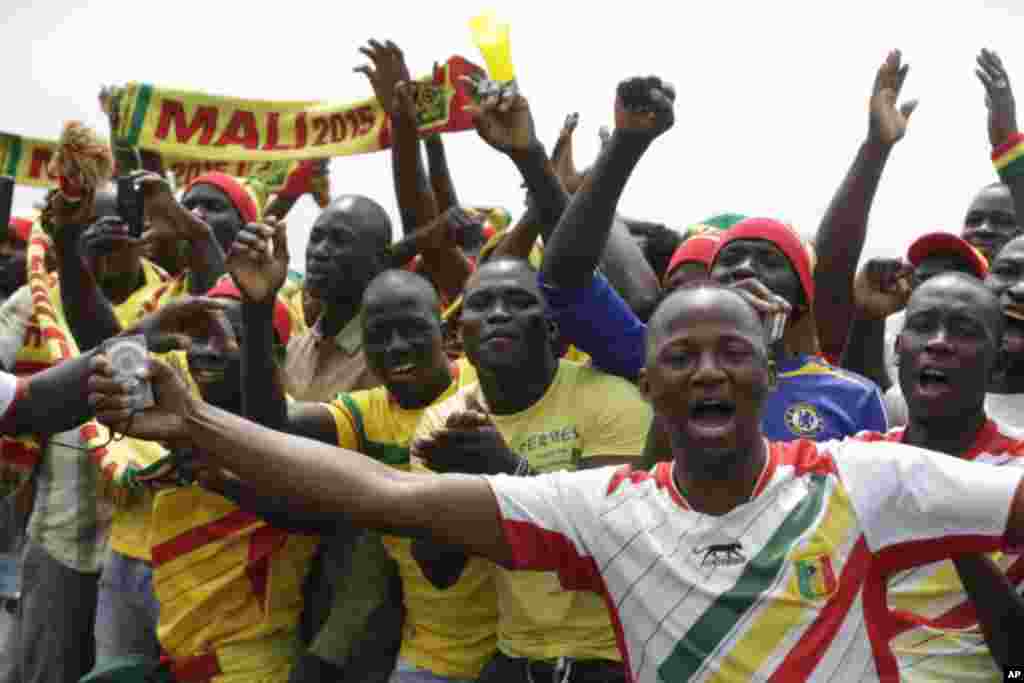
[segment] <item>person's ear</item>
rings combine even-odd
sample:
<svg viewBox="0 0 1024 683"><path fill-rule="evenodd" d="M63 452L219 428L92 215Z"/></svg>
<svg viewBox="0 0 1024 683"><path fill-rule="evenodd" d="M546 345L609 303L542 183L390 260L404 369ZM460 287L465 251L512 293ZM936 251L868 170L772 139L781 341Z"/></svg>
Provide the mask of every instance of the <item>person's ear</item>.
<svg viewBox="0 0 1024 683"><path fill-rule="evenodd" d="M650 388L646 369L644 368L640 370L637 381L638 389L646 400L650 401L650 393L649 395Z"/></svg>

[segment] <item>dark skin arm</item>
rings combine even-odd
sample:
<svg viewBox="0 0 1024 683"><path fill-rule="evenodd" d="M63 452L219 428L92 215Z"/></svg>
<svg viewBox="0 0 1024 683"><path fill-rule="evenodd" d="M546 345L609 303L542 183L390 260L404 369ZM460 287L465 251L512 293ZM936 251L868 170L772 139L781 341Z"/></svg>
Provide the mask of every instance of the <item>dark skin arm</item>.
<svg viewBox="0 0 1024 683"><path fill-rule="evenodd" d="M13 412L3 425L5 436L24 434L34 434L45 435L66 431L84 423L93 417L94 412L88 401L88 380L91 370L92 353L87 353L40 372L27 379L28 385L27 392L17 403Z"/></svg>
<svg viewBox="0 0 1024 683"><path fill-rule="evenodd" d="M161 177L151 173L140 173L137 179L144 196L145 211L150 227L142 236L143 242L184 241L188 243L189 294L200 295L208 291L226 271L225 254L211 228L194 214L183 207L174 197L167 182Z"/></svg>
<svg viewBox="0 0 1024 683"><path fill-rule="evenodd" d="M619 290L637 313L650 314L657 297L657 280L639 249L623 224L618 231L614 230L616 206L632 171L654 139L672 126L674 119L672 108L674 91L659 80L653 79L633 79L620 85L616 105L617 128L559 222L546 247L541 272L546 281L556 287L564 289L585 288L600 262L618 280L626 274L625 282L637 282L635 269L640 262L644 263L651 283L650 294L639 307L635 295L632 300ZM632 244L637 260L616 260L613 256L615 243L625 248L625 239ZM625 238L611 241L614 232Z"/></svg>
<svg viewBox="0 0 1024 683"><path fill-rule="evenodd" d="M1004 667L1019 664L1019 634L1024 633L1024 601L998 566L988 557L981 555L954 557L954 564L974 607L991 654L998 664Z"/></svg>
<svg viewBox="0 0 1024 683"><path fill-rule="evenodd" d="M993 51L985 49L978 55L976 73L986 91L986 103L989 115L988 122L989 138L993 148L1002 145L1019 132L1016 115L1015 100L1009 80L1008 74L999 56ZM1024 174L1019 176L1002 178L1010 191L1019 226L1024 216Z"/></svg>
<svg viewBox="0 0 1024 683"><path fill-rule="evenodd" d="M870 259L855 277L854 286L855 316L840 364L844 368L861 374L876 382L885 392L891 385L885 359L885 321L887 317L902 310L905 306L911 290L909 279L913 271L913 267L897 259Z"/></svg>
<svg viewBox="0 0 1024 683"><path fill-rule="evenodd" d="M208 404L191 394L184 382L169 366L153 358L149 375L159 404L127 421L131 412L124 388L111 379L112 371L108 358L95 359L90 380L90 402L99 407L103 422L128 428L134 437L191 446L202 451L210 464L230 471L264 495L277 496L291 504L319 510L324 516L347 519L350 523L381 532L414 536L429 535L440 543L459 545L471 553L506 565L513 557L498 523L498 504L486 480L475 476L428 476L400 471L360 454L266 428Z"/></svg>
<svg viewBox="0 0 1024 683"><path fill-rule="evenodd" d="M411 82L411 77L402 52L391 40L381 43L370 39L367 47L360 48L360 52L370 60L371 64L358 67L354 70L368 77L378 101L390 120L392 137L391 152L393 178L404 234L410 234L418 227L427 224L437 216L438 210L421 157L414 107L411 121L398 98L396 89L399 84Z"/></svg>
<svg viewBox="0 0 1024 683"><path fill-rule="evenodd" d="M441 134L432 134L424 140L429 172L430 184L440 212L446 211L459 205L457 196L447 160Z"/></svg>
<svg viewBox="0 0 1024 683"><path fill-rule="evenodd" d="M837 356L841 354L850 334L850 324L855 308L852 285L865 241L870 210L884 169L893 147L905 134L910 116L917 105L917 101L909 101L897 108L896 103L910 67L901 64L900 52L894 49L880 68L876 77L870 104L869 135L859 150L847 174L832 200L818 229L815 242L817 263L814 274L815 290L829 295L815 297L814 310L821 347L824 352Z"/></svg>

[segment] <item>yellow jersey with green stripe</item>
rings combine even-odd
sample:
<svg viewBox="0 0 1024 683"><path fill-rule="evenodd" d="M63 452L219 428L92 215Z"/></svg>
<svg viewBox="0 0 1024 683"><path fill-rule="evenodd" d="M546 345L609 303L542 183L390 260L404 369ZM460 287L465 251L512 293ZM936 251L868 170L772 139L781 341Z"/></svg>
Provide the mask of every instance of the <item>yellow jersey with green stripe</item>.
<svg viewBox="0 0 1024 683"><path fill-rule="evenodd" d="M979 464L899 444L850 439L820 444L805 440L768 444L765 467L749 501L718 517L693 511L676 485L672 463L659 463L650 473L623 467L526 477L487 477L496 498L513 569L556 570L565 589L601 593L613 618L622 655L636 683L699 681L899 681L901 673L891 639L894 632L886 598L886 580L902 571L966 552L988 552L1006 547L1006 522L1023 473L1019 470Z"/></svg>
<svg viewBox="0 0 1024 683"><path fill-rule="evenodd" d="M385 545L399 567L406 611L400 655L403 659L442 676L475 679L496 650L497 603L492 565L480 558L471 558L457 583L445 591L436 589L423 574L411 553L409 538L383 536ZM378 461L402 470L422 472L424 476L436 476L424 467L410 463L409 447L425 409L407 410L400 407L389 395L385 387L378 387L370 390L343 394L327 405L336 423L338 447L361 452ZM437 402L447 399L458 386L457 378Z"/></svg>

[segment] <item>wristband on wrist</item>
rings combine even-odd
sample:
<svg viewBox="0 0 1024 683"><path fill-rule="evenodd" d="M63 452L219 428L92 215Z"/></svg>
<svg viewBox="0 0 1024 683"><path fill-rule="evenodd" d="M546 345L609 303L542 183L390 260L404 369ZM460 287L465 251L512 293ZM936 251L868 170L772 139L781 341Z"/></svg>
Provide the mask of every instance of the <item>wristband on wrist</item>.
<svg viewBox="0 0 1024 683"><path fill-rule="evenodd" d="M1006 142L994 148L991 157L996 170L1000 177L1005 182L1011 178L1024 176L1024 133L1015 133Z"/></svg>

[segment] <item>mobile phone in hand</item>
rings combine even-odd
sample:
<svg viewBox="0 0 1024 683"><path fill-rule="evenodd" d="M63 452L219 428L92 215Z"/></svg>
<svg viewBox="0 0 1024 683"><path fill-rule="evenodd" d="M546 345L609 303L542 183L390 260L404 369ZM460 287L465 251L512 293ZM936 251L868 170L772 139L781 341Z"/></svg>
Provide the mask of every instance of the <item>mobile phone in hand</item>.
<svg viewBox="0 0 1024 683"><path fill-rule="evenodd" d="M117 202L118 214L128 227L131 235L136 238L141 237L143 231L144 215L144 204L142 190L133 177L125 176L117 178Z"/></svg>
<svg viewBox="0 0 1024 683"><path fill-rule="evenodd" d="M117 336L104 342L104 352L108 357L114 370L114 379L130 387L131 397L131 411L142 411L155 405L151 383L147 380L139 377L139 373L147 367L148 359L148 348L144 335Z"/></svg>

